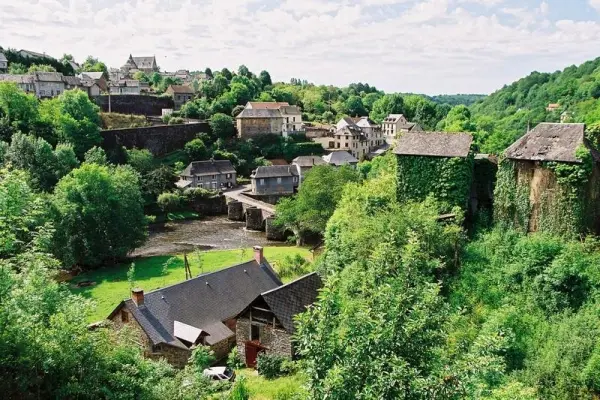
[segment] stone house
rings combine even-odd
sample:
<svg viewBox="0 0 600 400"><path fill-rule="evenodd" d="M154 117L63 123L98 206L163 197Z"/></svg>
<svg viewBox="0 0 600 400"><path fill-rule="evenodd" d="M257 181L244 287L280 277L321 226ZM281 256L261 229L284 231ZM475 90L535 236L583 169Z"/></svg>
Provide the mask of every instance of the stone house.
<svg viewBox="0 0 600 400"><path fill-rule="evenodd" d="M248 305L236 318L236 342L239 355L248 367L255 367L258 353L273 354L291 358L295 356L293 337L295 330L294 317L303 312L317 300L318 292L323 283L317 273L311 273L290 283L265 292L261 294Z"/></svg>
<svg viewBox="0 0 600 400"><path fill-rule="evenodd" d="M34 83L34 75L22 75L4 74L0 74L0 81L11 82L15 83L20 89L29 94L36 94L36 89Z"/></svg>
<svg viewBox="0 0 600 400"><path fill-rule="evenodd" d="M251 175L251 182L252 194L257 195L279 195L292 194L296 192L299 185L299 173L297 167L293 165L289 166L262 166L257 168Z"/></svg>
<svg viewBox="0 0 600 400"><path fill-rule="evenodd" d="M127 75L132 75L136 72L141 71L147 74L151 74L155 72L159 72L159 68L157 64L155 56L139 57L133 57L131 54L126 62L121 68L122 72Z"/></svg>
<svg viewBox="0 0 600 400"><path fill-rule="evenodd" d="M191 87L184 85L170 85L165 92L167 94L172 96L176 110L180 109L183 105L192 99L194 95L194 91Z"/></svg>
<svg viewBox="0 0 600 400"><path fill-rule="evenodd" d="M424 130L416 123L409 122L402 114L390 114L383 120L382 125L382 132L384 136L388 141L390 140L397 139L398 135L405 133L412 132L418 132Z"/></svg>
<svg viewBox="0 0 600 400"><path fill-rule="evenodd" d="M354 157L358 159L365 158L370 151L370 144L368 138L358 126L352 122L352 124L345 125L341 128L336 130L333 136L334 138L334 150L344 150L350 153Z"/></svg>
<svg viewBox="0 0 600 400"><path fill-rule="evenodd" d="M292 161L292 165L296 166L300 173L300 181L302 182L305 177L307 172L311 170L314 166L327 165L321 156L299 156Z"/></svg>
<svg viewBox="0 0 600 400"><path fill-rule="evenodd" d="M600 154L586 138L584 124L568 123L541 123L518 140L505 151L504 158L500 163L499 170L504 172L497 179L509 179L503 182L502 188L512 185L516 193L514 197L508 197L499 189L496 193L495 214L499 219L508 218L507 222L516 222L519 227L529 232L546 231L561 234L569 233L580 234L591 232L600 234ZM582 169L572 178L575 183L561 181L556 171L560 167L565 169L564 174L569 174L569 169ZM584 165L580 151L589 155L588 166ZM526 203L514 204L525 198Z"/></svg>
<svg viewBox="0 0 600 400"><path fill-rule="evenodd" d="M40 53L23 49L22 49L18 51L18 54L22 57L26 58L43 59L47 59L51 60L56 61L56 59L44 53Z"/></svg>
<svg viewBox="0 0 600 400"><path fill-rule="evenodd" d="M90 80L97 84L101 91L108 92L108 82L106 78L106 74L103 72L82 72L77 75L82 81L88 81Z"/></svg>
<svg viewBox="0 0 600 400"><path fill-rule="evenodd" d="M369 117L362 117L356 122L356 126L360 128L367 138L369 145L370 151L373 151L378 148L384 145L385 141L381 127L373 122Z"/></svg>
<svg viewBox="0 0 600 400"><path fill-rule="evenodd" d="M108 317L117 330L125 326L132 327L138 334L145 356L154 359L164 359L175 367L184 368L194 348L201 345L210 347L218 360L225 358L236 343L236 316L262 293L281 286L280 279L264 257L262 247L256 246L254 250L254 258L250 261L211 273L203 274L183 282L147 293L140 289L133 289L131 298L121 302Z"/></svg>
<svg viewBox="0 0 600 400"><path fill-rule="evenodd" d="M8 61L4 53L0 52L0 72L6 72L8 68Z"/></svg>
<svg viewBox="0 0 600 400"><path fill-rule="evenodd" d="M65 88L65 90L70 90L78 88L83 90L83 87L81 79L77 77L73 76L62 76L62 78Z"/></svg>
<svg viewBox="0 0 600 400"><path fill-rule="evenodd" d="M297 106L283 106L279 109L284 120L283 123L282 132L283 136L300 132L304 132L304 125L302 119L302 114L301 109Z"/></svg>
<svg viewBox="0 0 600 400"><path fill-rule="evenodd" d="M115 95L141 95L141 88L140 81L136 80L132 80L126 79L127 80L113 81L109 82L109 90L110 94Z"/></svg>
<svg viewBox="0 0 600 400"><path fill-rule="evenodd" d="M36 95L39 98L51 98L59 95L65 91L66 89L63 75L61 73L53 72L34 72L32 75L34 76L34 80Z"/></svg>
<svg viewBox="0 0 600 400"><path fill-rule="evenodd" d="M196 161L189 164L180 175L180 179L175 185L181 189L190 188L201 188L215 190L220 190L230 188L237 185L237 177L235 169L230 160L210 160L206 161Z"/></svg>
<svg viewBox="0 0 600 400"><path fill-rule="evenodd" d="M89 80L82 80L81 83L81 89L87 92L88 96L93 97L101 95L102 91L100 87L96 82Z"/></svg>
<svg viewBox="0 0 600 400"><path fill-rule="evenodd" d="M283 135L283 130L284 119L283 117L278 109L255 109L245 108L236 118L238 136L241 138L249 138L263 134L272 134Z"/></svg>
<svg viewBox="0 0 600 400"><path fill-rule="evenodd" d="M325 162L330 165L338 167L344 165L356 166L358 164L359 160L351 154L343 150L338 151L333 151L329 154L322 157Z"/></svg>

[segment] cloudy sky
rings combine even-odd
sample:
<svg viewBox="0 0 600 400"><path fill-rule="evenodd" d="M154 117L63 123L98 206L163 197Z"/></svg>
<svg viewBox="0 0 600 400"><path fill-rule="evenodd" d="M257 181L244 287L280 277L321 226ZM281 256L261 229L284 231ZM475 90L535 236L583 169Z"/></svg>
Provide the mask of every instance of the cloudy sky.
<svg viewBox="0 0 600 400"><path fill-rule="evenodd" d="M283 81L296 77L320 84L346 85L352 82L367 82L389 92L394 91L428 93L489 93L535 70L552 71L600 56L600 0L243 0L0 0L0 46L44 52L57 57L70 52L79 61L92 54L113 67L120 67L131 53L136 56L155 55L162 70L236 67L243 63L253 71L269 70L274 80Z"/></svg>

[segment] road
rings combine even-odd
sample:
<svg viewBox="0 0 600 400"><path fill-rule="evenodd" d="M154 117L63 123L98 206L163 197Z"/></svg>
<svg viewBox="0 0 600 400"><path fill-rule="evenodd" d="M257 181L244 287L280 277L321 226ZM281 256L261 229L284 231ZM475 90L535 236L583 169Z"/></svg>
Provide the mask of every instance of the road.
<svg viewBox="0 0 600 400"><path fill-rule="evenodd" d="M238 201L247 205L253 206L261 209L264 211L273 215L275 214L275 206L252 198L242 193L250 190L250 185L246 185L237 189L224 192L224 195L228 198Z"/></svg>

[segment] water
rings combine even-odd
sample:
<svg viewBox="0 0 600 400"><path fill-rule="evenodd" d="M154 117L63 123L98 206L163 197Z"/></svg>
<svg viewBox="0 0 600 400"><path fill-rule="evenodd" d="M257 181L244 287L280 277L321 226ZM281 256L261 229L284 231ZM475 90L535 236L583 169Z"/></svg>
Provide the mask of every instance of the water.
<svg viewBox="0 0 600 400"><path fill-rule="evenodd" d="M168 223L164 226L152 226L147 243L133 252L131 256L140 256L144 257L162 255L180 254L185 251L191 251L195 249L203 250L220 249L234 249L256 245L267 246L285 245L285 243L268 241L264 232L245 230L245 222L239 222L231 221L221 215L216 217L207 217L200 220L184 221Z"/></svg>

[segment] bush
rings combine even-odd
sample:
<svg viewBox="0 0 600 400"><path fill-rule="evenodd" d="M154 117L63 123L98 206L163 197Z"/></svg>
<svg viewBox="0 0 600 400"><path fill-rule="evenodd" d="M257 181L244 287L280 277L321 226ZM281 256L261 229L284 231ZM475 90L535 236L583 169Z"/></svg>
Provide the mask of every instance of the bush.
<svg viewBox="0 0 600 400"><path fill-rule="evenodd" d="M184 150L188 157L190 161L198 161L205 160L209 157L209 152L204 142L201 139L197 138L185 143Z"/></svg>
<svg viewBox="0 0 600 400"><path fill-rule="evenodd" d="M274 354L260 353L257 359L257 369L259 374L263 376L267 379L272 379L283 376L288 374L287 370L282 368L287 359L286 357Z"/></svg>
<svg viewBox="0 0 600 400"><path fill-rule="evenodd" d="M239 369L245 367L245 365L242 359L239 354L237 346L231 350L231 351L228 356L227 363L228 367L234 370Z"/></svg>
<svg viewBox="0 0 600 400"><path fill-rule="evenodd" d="M293 256L288 255L282 260L278 269L278 272L281 278L288 278L300 276L307 274L310 272L309 264L303 256L297 254Z"/></svg>
<svg viewBox="0 0 600 400"><path fill-rule="evenodd" d="M250 392L247 386L245 377L240 377L236 382L233 387L228 400L250 400Z"/></svg>
<svg viewBox="0 0 600 400"><path fill-rule="evenodd" d="M157 203L160 208L164 211L175 211L179 209L182 205L184 200L182 196L177 193L166 192L158 196Z"/></svg>
<svg viewBox="0 0 600 400"><path fill-rule="evenodd" d="M186 189L183 194L185 203L191 203L197 200L211 198L217 194L217 192L212 190L201 188L194 188L190 189Z"/></svg>
<svg viewBox="0 0 600 400"><path fill-rule="evenodd" d="M172 117L168 122L169 125L184 124L184 119L180 117Z"/></svg>
<svg viewBox="0 0 600 400"><path fill-rule="evenodd" d="M189 364L194 367L197 373L202 374L205 369L209 367L215 360L214 354L212 350L208 347L204 346L198 346L193 350L189 360Z"/></svg>

